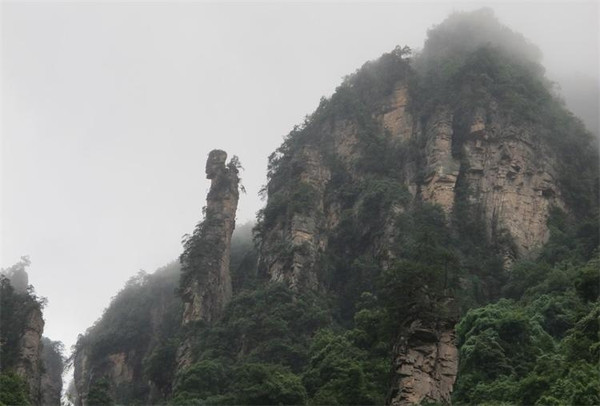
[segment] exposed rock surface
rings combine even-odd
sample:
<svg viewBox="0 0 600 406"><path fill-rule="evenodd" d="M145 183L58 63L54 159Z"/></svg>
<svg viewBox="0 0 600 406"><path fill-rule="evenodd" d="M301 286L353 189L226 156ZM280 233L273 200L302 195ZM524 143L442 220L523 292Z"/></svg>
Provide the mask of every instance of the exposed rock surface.
<svg viewBox="0 0 600 406"><path fill-rule="evenodd" d="M116 399L123 398L123 394L118 392L125 392L132 389L132 386L139 381L140 373L138 363L139 359L138 354L134 351L114 353L109 355L103 360L92 365L90 361L90 354L86 349L76 352L74 362L76 366L74 374L74 380L77 393L75 403L80 406L91 406L87 400L88 393L93 384L97 382L101 379L106 378L110 384L110 394L112 399Z"/></svg>
<svg viewBox="0 0 600 406"><path fill-rule="evenodd" d="M427 140L427 174L421 189L423 199L439 204L450 214L456 197L458 179L461 175L472 202L480 205L487 221L487 228L490 233L498 233L505 229L514 241L518 252L513 254L527 254L544 244L549 236L546 222L551 206L564 207L557 180L557 163L551 153L538 138L534 127L525 125L516 126L498 112L493 102L488 110L478 109L473 113L467 128L452 127L455 120L448 108L439 108L427 124L426 134ZM453 153L457 143L462 151ZM456 159L458 154L463 160Z"/></svg>
<svg viewBox="0 0 600 406"><path fill-rule="evenodd" d="M522 85L507 96L487 73L479 71L481 63L469 67L443 66L440 72L423 76L407 61L404 50L395 51L373 63L369 62L355 75L351 75L329 100L323 100L317 111L292 133L270 159L267 203L256 229L259 245L258 270L251 271L256 278L283 283L296 292L317 291L341 302L339 319L350 320L360 306L356 297L363 292L371 293L389 270L410 278L390 280L406 290L396 298L384 298L404 305L393 315L399 336L390 355L394 370L387 402L394 405L433 403L449 404L458 368L458 351L454 331L458 310L436 302L442 294L449 303L472 275L481 286L481 301L490 300L504 275L501 260L505 267L519 257L533 256L549 236L547 221L553 206L569 211L573 196L558 180L565 158L547 134L552 128L515 110L521 105L512 102ZM204 220L185 243L180 289L183 305L180 334L173 357L176 373L196 362L194 351L198 330L219 320L232 295L230 267L231 242L238 200L238 174L236 161L226 164L227 154L219 150L210 152L205 171L211 182ZM79 393L86 393L91 381L105 375L113 387L138 385L141 379L141 360L150 353L138 348L127 351L114 351L93 362L85 349L77 354L75 377ZM158 326L164 311L155 306L151 311L152 326ZM168 398L168 390L149 385L149 402L159 390ZM413 261L420 266L413 275L401 264ZM429 311L414 305L412 299L433 305ZM489 249L492 265L479 265ZM471 256L467 251L481 248L483 253ZM417 292L410 301L406 292ZM440 231L428 233L428 226ZM432 80L426 86L421 79Z"/></svg>
<svg viewBox="0 0 600 406"><path fill-rule="evenodd" d="M182 295L184 306L182 321L183 326L199 321L209 323L221 316L225 306L232 296L232 285L230 271L231 238L235 225L235 219L239 195L239 179L237 166L233 161L226 165L227 154L221 150L212 150L209 155L206 165L206 177L212 181L207 198L205 219L191 238L187 249L182 258L183 272ZM178 351L178 371L189 366L193 360L191 339L188 335L183 341Z"/></svg>
<svg viewBox="0 0 600 406"><path fill-rule="evenodd" d="M37 308L33 308L26 317L27 321L19 343L20 356L15 367L15 372L26 380L33 403L37 404L41 404L41 385L42 367L43 363L41 358L42 348L41 340L44 326L44 322L41 310Z"/></svg>
<svg viewBox="0 0 600 406"><path fill-rule="evenodd" d="M235 226L235 218L239 196L238 185L239 181L238 170L233 164L225 165L227 154L220 150L213 150L209 155L206 166L206 177L211 180L211 186L207 197L206 216L199 235L191 238L198 238L199 252L192 252L187 265L191 270L192 274L190 280L183 289L184 309L182 323L185 324L196 321L210 322L221 314L226 303L230 300L232 292L231 279L229 268L231 237Z"/></svg>
<svg viewBox="0 0 600 406"><path fill-rule="evenodd" d="M179 281L180 271L179 263L172 263L158 270L153 274L144 276L117 295L100 320L83 335L79 337L74 354L74 387L72 393L76 406L87 406L89 391L101 380L108 382L107 394L116 404L129 404L135 401L147 404L160 404L164 402L164 392L170 388L157 388L146 374L144 362L156 351L164 348L179 327L182 309L181 302L174 292ZM164 377L173 367L167 361L160 366ZM125 330L123 326L137 325L142 332Z"/></svg>
<svg viewBox="0 0 600 406"><path fill-rule="evenodd" d="M35 295L32 286L28 285L28 275L25 269L29 264L28 257L22 257L21 261L8 269L3 269L0 278L2 291L0 292L2 317L2 323L0 327L0 344L2 351L2 356L0 360L0 373L14 373L22 378L26 384L29 401L34 405L60 403L60 394L62 386L61 376L63 365L62 355L56 349L61 343L55 343L42 336L45 324L42 313L43 301Z"/></svg>
<svg viewBox="0 0 600 406"><path fill-rule="evenodd" d="M41 378L41 405L58 405L61 403L62 381L62 375L64 364L63 358L61 353L62 343L58 342L54 342L43 336L42 341L43 346L41 355L44 366Z"/></svg>
<svg viewBox="0 0 600 406"><path fill-rule="evenodd" d="M418 320L412 324L394 346L394 367L395 373L389 400L390 405L402 405L419 404L423 402L440 402L446 404L450 403L452 390L458 369L458 352L454 332L452 326L422 326Z"/></svg>
<svg viewBox="0 0 600 406"><path fill-rule="evenodd" d="M399 80L388 97L374 105L370 114L382 134L380 139L390 151L402 145L412 147L412 156L396 156L396 172L387 176L403 182L415 201L427 201L441 206L450 220L458 199L466 199L481 213L491 240L502 240L505 264L517 257L533 254L548 238L547 217L552 206L565 207L557 181L557 162L538 136L536 128L525 124L516 124L492 102L486 107L459 112L444 104L436 105L432 114L424 115L412 105L407 81ZM364 124L351 118L334 115L320 123L318 127L297 142L293 154L284 149L280 173L273 173L267 187L268 197L279 204L275 215L266 211L268 227L263 233L260 250L263 267L272 280L285 282L296 289L325 289L319 282L326 267L320 260L327 252L344 213L357 217L362 203L360 198L349 205L348 196L340 193L341 188L382 176L364 171L362 165L364 155L372 142L364 139ZM410 327L403 342L396 343L394 393L390 398L392 404L414 404L424 401L449 403L458 363L458 353L451 324L442 322L444 326ZM398 231L394 223L394 214L403 211L403 204L399 201L390 206L387 213L378 212L371 215L384 219L381 233L363 244L361 252L372 252L379 260L384 270L393 258L391 246L395 244ZM307 184L310 198L305 199L297 192ZM356 252L345 252L350 256L360 254Z"/></svg>

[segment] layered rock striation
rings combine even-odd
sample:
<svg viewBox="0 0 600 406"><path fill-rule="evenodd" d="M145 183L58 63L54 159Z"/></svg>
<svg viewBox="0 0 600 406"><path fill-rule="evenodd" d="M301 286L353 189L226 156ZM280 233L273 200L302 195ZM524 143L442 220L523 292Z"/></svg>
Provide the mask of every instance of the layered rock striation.
<svg viewBox="0 0 600 406"><path fill-rule="evenodd" d="M219 318L232 295L232 285L230 271L231 238L235 225L235 219L239 196L239 182L237 158L232 159L226 166L227 153L221 150L212 150L209 155L206 165L206 177L211 180L205 211L205 218L185 244L185 250L181 257L182 267L181 294L184 305L182 323L184 327L195 322L210 323ZM181 346L179 352L179 370L192 363L191 338L187 337Z"/></svg>
<svg viewBox="0 0 600 406"><path fill-rule="evenodd" d="M13 373L20 377L26 385L29 402L34 405L47 404L49 399L56 400L56 392L60 403L60 393L62 386L61 376L63 365L62 353L54 346L47 343L53 343L43 336L44 322L42 310L44 301L36 296L31 285L28 285L28 275L25 269L29 264L29 259L25 257L19 263L3 271L0 275L1 289L0 295L2 312L2 317L0 333L0 347L2 354L0 358L0 373ZM8 388L9 392L16 388Z"/></svg>
<svg viewBox="0 0 600 406"><path fill-rule="evenodd" d="M285 283L297 290L305 289L326 291L332 287L327 274L333 265L330 257L356 258L367 255L375 259L384 270L394 261L403 232L395 222L397 214L424 202L442 207L450 227L465 220L481 219L487 243L501 257L505 270L518 258L533 256L549 237L548 219L553 207L571 213L573 208L566 200L560 173L566 162L553 138L551 124L528 118L508 107L505 96L478 83L481 99L473 98L473 83L456 81L450 85L463 100L453 100L445 95L423 95L415 84L417 74L402 53L386 54L376 65L368 64L338 89L331 99L324 101L303 126L293 131L278 151L271 156L266 208L262 211L259 226L261 270L272 280ZM449 403L458 363L458 354L452 328L455 315L433 325L427 320L414 320L428 327L404 327L403 340L394 346L395 384L390 400L392 404L413 404L425 401ZM387 81L372 80L367 86L362 81L377 75L380 69L386 70ZM349 222L354 225L352 238L347 239ZM352 278L349 274L338 274L340 278ZM433 85L428 92L440 91Z"/></svg>

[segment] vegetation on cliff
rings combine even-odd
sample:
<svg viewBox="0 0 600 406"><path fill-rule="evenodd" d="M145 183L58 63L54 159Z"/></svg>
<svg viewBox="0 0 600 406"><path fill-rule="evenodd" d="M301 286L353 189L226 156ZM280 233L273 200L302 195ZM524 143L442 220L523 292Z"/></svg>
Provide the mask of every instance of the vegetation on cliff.
<svg viewBox="0 0 600 406"><path fill-rule="evenodd" d="M456 325L460 363L453 399L457 404L598 404L598 341L598 153L592 137L555 97L550 83L544 78L538 49L502 25L487 10L468 14L456 14L430 31L425 49L417 55L399 47L348 76L330 99L323 99L318 109L287 136L283 144L269 159L266 207L259 213L253 244L247 227L233 236L230 265L233 295L219 320L180 327L181 302L172 292L178 284L179 270L172 265L161 282L157 275L140 275L116 296L104 315L77 343L76 376L93 378L89 388L80 377L78 387L83 398L122 403L166 402L177 404L381 404L391 400L395 348L413 330L434 339L440 326ZM555 165L559 177L556 188L536 189L537 196L560 194L548 217L549 240L542 247L520 250L507 228L486 218L482 201L472 188L465 147L479 130L470 129L477 114L483 114L483 124L506 125L507 141L524 137ZM442 106L451 112L451 157L459 163L450 211L423 198L429 140L423 128ZM407 89L414 136L406 139L395 138L379 119L400 87ZM270 261L316 273L317 285L290 282L270 273ZM177 371L177 351L184 336L190 342L190 366ZM289 237L289 229L298 228L301 244ZM156 322L157 296L165 298ZM113 360L124 353L125 367ZM119 372L128 368L133 372L127 377ZM335 136L347 136L345 145Z"/></svg>
<svg viewBox="0 0 600 406"><path fill-rule="evenodd" d="M62 342L55 342L42 336L44 324L42 317L42 312L47 300L36 295L33 286L28 284L28 277L26 269L30 264L29 257L22 257L21 261L6 269L2 269L0 275L0 405L22 405L47 403L50 399L53 403L60 402L60 394L62 387L62 373L64 364L63 347Z"/></svg>

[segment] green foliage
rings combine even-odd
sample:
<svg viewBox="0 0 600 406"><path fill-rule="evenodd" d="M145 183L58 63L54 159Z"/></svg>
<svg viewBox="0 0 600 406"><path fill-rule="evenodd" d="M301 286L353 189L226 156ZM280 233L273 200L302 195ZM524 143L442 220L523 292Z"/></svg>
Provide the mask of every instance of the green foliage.
<svg viewBox="0 0 600 406"><path fill-rule="evenodd" d="M165 397L170 394L176 365L176 357L179 341L175 339L169 339L156 346L149 355L145 357L143 361L144 367L144 375L153 382Z"/></svg>
<svg viewBox="0 0 600 406"><path fill-rule="evenodd" d="M110 385L108 378L104 377L96 381L91 385L86 398L86 403L90 405L104 405L109 406L115 404L111 396Z"/></svg>
<svg viewBox="0 0 600 406"><path fill-rule="evenodd" d="M174 397L172 399L172 403L178 405L212 403L217 404L222 402L218 401L220 394L226 392L232 380L231 372L228 364L224 364L221 360L203 360L192 365L182 374L175 389ZM231 400L233 404L233 397L226 397Z"/></svg>
<svg viewBox="0 0 600 406"><path fill-rule="evenodd" d="M0 374L0 406L23 405L30 405L29 391L28 390L27 384L24 379L12 372L4 372Z"/></svg>
<svg viewBox="0 0 600 406"><path fill-rule="evenodd" d="M504 299L481 308L470 310L456 327L460 349L460 368L454 396L456 403L484 403L503 402L521 404L597 404L599 399L598 360L600 353L599 326L600 308L597 302L588 300L588 291L575 288L580 280L571 276L586 273L593 267L597 271L598 256L582 265L560 262L553 268L541 258L536 262L523 262L516 265L517 274L512 277L512 287L508 290L518 301ZM573 258L573 252L563 252L563 258Z"/></svg>
<svg viewBox="0 0 600 406"><path fill-rule="evenodd" d="M195 358L199 361L180 376L173 394L174 402L184 404L193 400L212 403L273 404L290 401L303 403L306 395L298 375L308 360L310 338L315 331L330 322L326 303L313 294L296 295L288 288L280 284L268 284L249 291L241 291L229 304L222 319L213 326L199 326L195 336L196 340L194 348ZM207 381L209 375L219 377L219 381L204 386L195 382Z"/></svg>
<svg viewBox="0 0 600 406"><path fill-rule="evenodd" d="M240 225L237 224L232 236L230 262L230 270L232 282L232 286L234 294L245 288L251 288L256 286L259 280L257 269L258 252L253 240L253 222Z"/></svg>
<svg viewBox="0 0 600 406"><path fill-rule="evenodd" d="M374 357L367 351L358 347L354 341L353 336L368 333L362 329L350 331L346 334L336 334L330 330L322 330L314 337L311 349L312 358L304 374L303 380L310 396L309 404L355 405L380 404L384 402L385 385L389 370L389 366L386 358Z"/></svg>
<svg viewBox="0 0 600 406"><path fill-rule="evenodd" d="M252 405L306 404L306 392L299 377L283 366L275 364L247 362L230 369L226 367L221 362L213 360L204 360L192 365L183 375L171 403L177 405L236 404Z"/></svg>
<svg viewBox="0 0 600 406"><path fill-rule="evenodd" d="M424 50L415 60L416 80L410 82L411 99L415 101L410 107L426 121L440 106L449 107L453 115L453 152L456 158L461 158L463 145L470 135L469 127L476 111L483 108L489 114L494 111L498 119L530 129L534 141L549 146L550 152L557 161L561 195L580 222L596 217L595 225L597 230L598 201L599 197L598 142L585 128L581 122L571 114L554 94L551 82L545 78L539 51L522 37L499 23L490 10L484 9L469 13L456 13L429 32Z"/></svg>
<svg viewBox="0 0 600 406"><path fill-rule="evenodd" d="M30 284L25 292L19 292L14 289L9 279L5 277L4 272L16 268L23 269L29 264L28 260L25 262L21 262L6 270L2 270L0 277L0 327L0 358L2 362L0 368L0 372L8 371L15 367L20 355L19 341L26 330L27 324L30 319L33 312L41 312L45 304L45 299L36 296L32 286Z"/></svg>
<svg viewBox="0 0 600 406"><path fill-rule="evenodd" d="M234 383L231 391L236 395L236 404L259 405L270 405L281 404L285 405L304 404L306 400L306 392L300 381L299 377L294 374L287 369L278 365L258 363L244 363L234 371Z"/></svg>
<svg viewBox="0 0 600 406"><path fill-rule="evenodd" d="M410 75L411 70L408 61L410 50L406 47L402 48L398 47L392 52L384 55L376 61L368 62L355 73L347 77L330 99L322 99L318 108L302 125L294 128L287 136L282 146L269 157L268 172L269 185L264 191L268 196L267 204L259 213L256 230L259 237L274 225L277 219L290 218L292 214L310 212L316 203L314 187L302 182L290 186L290 179L295 179L305 163L293 158L303 148L314 148L328 165L342 167L335 157L333 144L325 140L324 134L330 132L332 123L343 120L349 120L356 125L361 149L358 160L352 164L363 171L382 175L399 174L394 169L401 165L405 147L401 145L390 146L389 135L373 118L373 114L382 107L386 97L392 93L396 84ZM335 171L338 177L340 171Z"/></svg>
<svg viewBox="0 0 600 406"><path fill-rule="evenodd" d="M312 217L319 225L321 207L339 215L337 228L327 237L327 250L319 255L316 268L323 292L295 292L284 286L262 281L256 267L257 254L248 236L233 239L231 265L234 296L220 321L185 327L192 338L193 365L174 376L180 309L172 302L160 329L167 332L149 345L150 314L157 292L165 292L165 285L153 291L151 278L140 274L117 296L101 320L80 341L97 361L108 354L138 349L136 378L150 380L172 404L384 404L391 376L392 343L411 321L451 324L462 312L464 316L457 326L461 362L454 400L458 404L598 404L599 313L598 198L597 150L582 126L554 97L549 83L543 76L539 52L519 35L502 26L488 10L465 14L456 14L430 32L425 50L413 62L408 58L410 50L400 47L347 77L330 99L322 99L318 109L287 136L282 146L268 158L267 204L259 214L255 230L259 244L275 226L287 228L296 214ZM548 146L558 163L561 194L566 200L569 214L553 208L549 221L550 238L536 259L521 260L509 233L495 220L489 221L464 175L469 171L463 155L473 115L482 109L504 122L531 131L533 143ZM448 217L440 207L417 202L408 191L406 173L421 167L426 139L417 137L407 141L394 140L377 119L399 82L409 83L410 110L421 125L441 106L449 108L453 117L452 154L462 164L452 213ZM189 283L189 275L203 273L201 258L218 247L201 236L212 225L205 219L184 242L182 287ZM347 124L356 150L342 158L330 133ZM313 158L329 170L332 179L319 186L304 179ZM282 239L270 245L280 257L291 257L294 252L305 249ZM108 402L111 388L103 381L95 381L89 395ZM417 178L422 181L431 174L418 173ZM504 269L511 260L516 262L509 270Z"/></svg>
<svg viewBox="0 0 600 406"><path fill-rule="evenodd" d="M308 348L307 340L314 331L329 322L326 304L315 295L308 293L298 297L288 288L280 284L269 284L256 290L240 292L227 307L224 318L212 327L198 331L197 347L198 359L226 357L233 360L249 358L254 362L277 362L296 371L301 367Z"/></svg>
<svg viewBox="0 0 600 406"><path fill-rule="evenodd" d="M151 380L165 397L170 391L170 379L173 375L175 366L175 351L177 344L173 339L179 331L182 311L182 304L175 294L180 272L179 264L172 263L149 275L142 271L128 281L125 286L112 300L100 319L78 339L74 353L84 353L92 364L101 369L107 365L109 356L113 354L126 353L127 361L134 374L133 379L140 384L110 387L97 382L102 377L100 373L90 383L89 391L96 384L100 385L96 391L101 395L105 389L116 403L147 403L148 385Z"/></svg>
<svg viewBox="0 0 600 406"><path fill-rule="evenodd" d="M53 341L46 337L42 337L41 341L42 345L41 359L43 364L44 372L48 378L49 385L46 386L44 394L42 392L43 403L60 403L62 387L62 374L65 366L64 347L63 343L59 341Z"/></svg>
<svg viewBox="0 0 600 406"><path fill-rule="evenodd" d="M215 252L221 252L224 248L223 243L220 239L212 238L206 238L206 231L219 226L222 220L207 216L207 218L197 224L192 235L184 235L182 242L184 250L179 259L181 266L181 270L180 287L182 288L190 282L192 275L205 276L206 268L205 263L207 258L210 258L211 254Z"/></svg>

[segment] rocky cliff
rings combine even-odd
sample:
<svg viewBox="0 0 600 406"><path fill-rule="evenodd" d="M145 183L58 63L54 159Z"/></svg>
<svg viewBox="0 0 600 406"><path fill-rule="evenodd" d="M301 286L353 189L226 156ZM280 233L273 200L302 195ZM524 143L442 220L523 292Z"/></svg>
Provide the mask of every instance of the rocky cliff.
<svg viewBox="0 0 600 406"><path fill-rule="evenodd" d="M194 338L191 334L194 323L211 323L218 319L232 295L230 268L231 241L239 193L238 161L236 157L227 164L225 151L215 150L210 153L206 163L206 175L211 181L204 218L184 244L184 252L180 259L181 266L174 263L150 275L140 274L130 280L127 285L115 298L100 320L78 339L74 362L75 369L74 378L78 405L86 406L98 402L117 402L126 404L135 401L152 404L164 402L171 393L176 374L193 362L192 343ZM180 295L174 295L178 283Z"/></svg>
<svg viewBox="0 0 600 406"><path fill-rule="evenodd" d="M25 269L29 264L29 260L25 256L21 262L5 270L0 274L1 288L0 296L2 303L0 339L1 356L0 371L2 375L14 373L25 383L26 391L23 396L34 405L45 404L58 390L59 398L62 385L61 375L63 366L61 351L51 344L46 345L45 341L50 342L47 338L43 338L44 322L42 311L44 300L36 296L31 285L27 285L28 277ZM13 399L19 399L18 394L12 392ZM55 373L49 374L51 368ZM8 391L16 389L12 386Z"/></svg>
<svg viewBox="0 0 600 406"><path fill-rule="evenodd" d="M332 258L357 258L368 255L385 270L407 250L400 224L395 223L398 215L424 203L440 206L453 235L465 241L473 239L501 264L491 271L481 264L462 265L468 269L461 282L464 287L472 274L482 281L480 297L487 301L497 296L500 281L516 258L534 257L549 237L548 219L552 209L561 209L576 217L580 209L575 199L568 199L569 186L581 180L592 188L598 175L586 169L579 179L566 180L571 157L562 150L567 140L593 163L589 134L555 100L535 60L503 46L523 40L508 30L491 42L470 43L451 56L427 52L448 39L440 33L458 22L450 20L432 32L422 56L416 61L410 58L408 49L399 49L365 65L341 85L330 99L326 99L301 127L296 128L270 160L267 207L262 211L258 230L261 238L260 261L263 272L273 281L283 281L295 289L327 290L354 277L349 270L336 273L343 282L329 283L327 274L332 268ZM430 320L417 319L400 329L401 338L394 346L395 387L389 400L394 404L412 404L424 401L449 403L458 363L456 344L452 327L456 314L431 325ZM486 12L475 13L479 30L485 20L494 32L498 22ZM468 22L448 35L461 36L470 29ZM463 247L460 256L467 257L474 253Z"/></svg>
<svg viewBox="0 0 600 406"><path fill-rule="evenodd" d="M232 295L232 281L230 271L231 239L235 224L236 213L239 196L239 183L237 157L226 166L227 153L221 150L214 150L209 153L206 165L206 177L212 181L208 195L204 221L199 224L194 233L185 243L185 250L181 257L183 272L181 282L182 299L185 304L181 323L184 327L196 322L210 323L221 316ZM193 362L192 346L192 337L188 334L179 348L177 369L182 370Z"/></svg>
<svg viewBox="0 0 600 406"><path fill-rule="evenodd" d="M18 345L20 350L20 355L15 367L15 371L27 381L32 401L37 404L41 404L41 387L42 365L42 345L41 341L44 325L44 321L42 317L42 313L40 309L32 309L26 316L24 328Z"/></svg>
<svg viewBox="0 0 600 406"><path fill-rule="evenodd" d="M182 296L184 303L183 325L199 321L210 322L222 314L225 304L230 300L232 293L231 277L229 271L231 243L231 238L235 224L235 218L239 196L238 185L239 181L238 169L234 160L226 166L227 153L220 150L212 150L209 155L206 165L206 177L211 180L205 211L205 218L195 232L185 244L185 251L181 258L183 267Z"/></svg>
<svg viewBox="0 0 600 406"><path fill-rule="evenodd" d="M260 211L255 229L256 250L248 240L231 261L231 244L238 198L238 164L235 158L227 165L224 151L211 151L205 170L211 182L204 220L185 241L179 287L182 311L158 310L146 284L133 284L115 299L105 317L81 339L75 362L76 384L83 399L150 402L225 404L383 404L451 403L459 367L456 325L467 310L524 289L523 272L547 272L547 263L533 268L525 261L536 258L551 235L549 223L584 224L597 213L598 155L591 134L562 106L544 75L536 49L485 11L456 14L430 31L424 50L415 56L407 47L399 47L348 76L330 98L323 98L317 110L291 132L269 159L266 207ZM597 235L584 230L587 248L568 248L585 252L585 261L597 245ZM177 319L174 327L164 328L167 318ZM140 314L125 311L134 302Z"/></svg>
<svg viewBox="0 0 600 406"><path fill-rule="evenodd" d="M158 269L154 274L148 275L142 272L129 280L125 288L117 294L103 316L78 339L74 353L74 398L76 405L117 402L128 404L134 401L153 404L163 402L165 393L170 391L170 383L175 361L175 345L172 340L180 325L182 307L180 299L174 294L179 280L180 268L177 262Z"/></svg>
<svg viewBox="0 0 600 406"><path fill-rule="evenodd" d="M41 357L44 367L42 373L40 385L41 389L41 405L57 405L61 404L62 380L62 375L64 367L63 350L63 343L51 340L46 337L42 337L42 350Z"/></svg>

